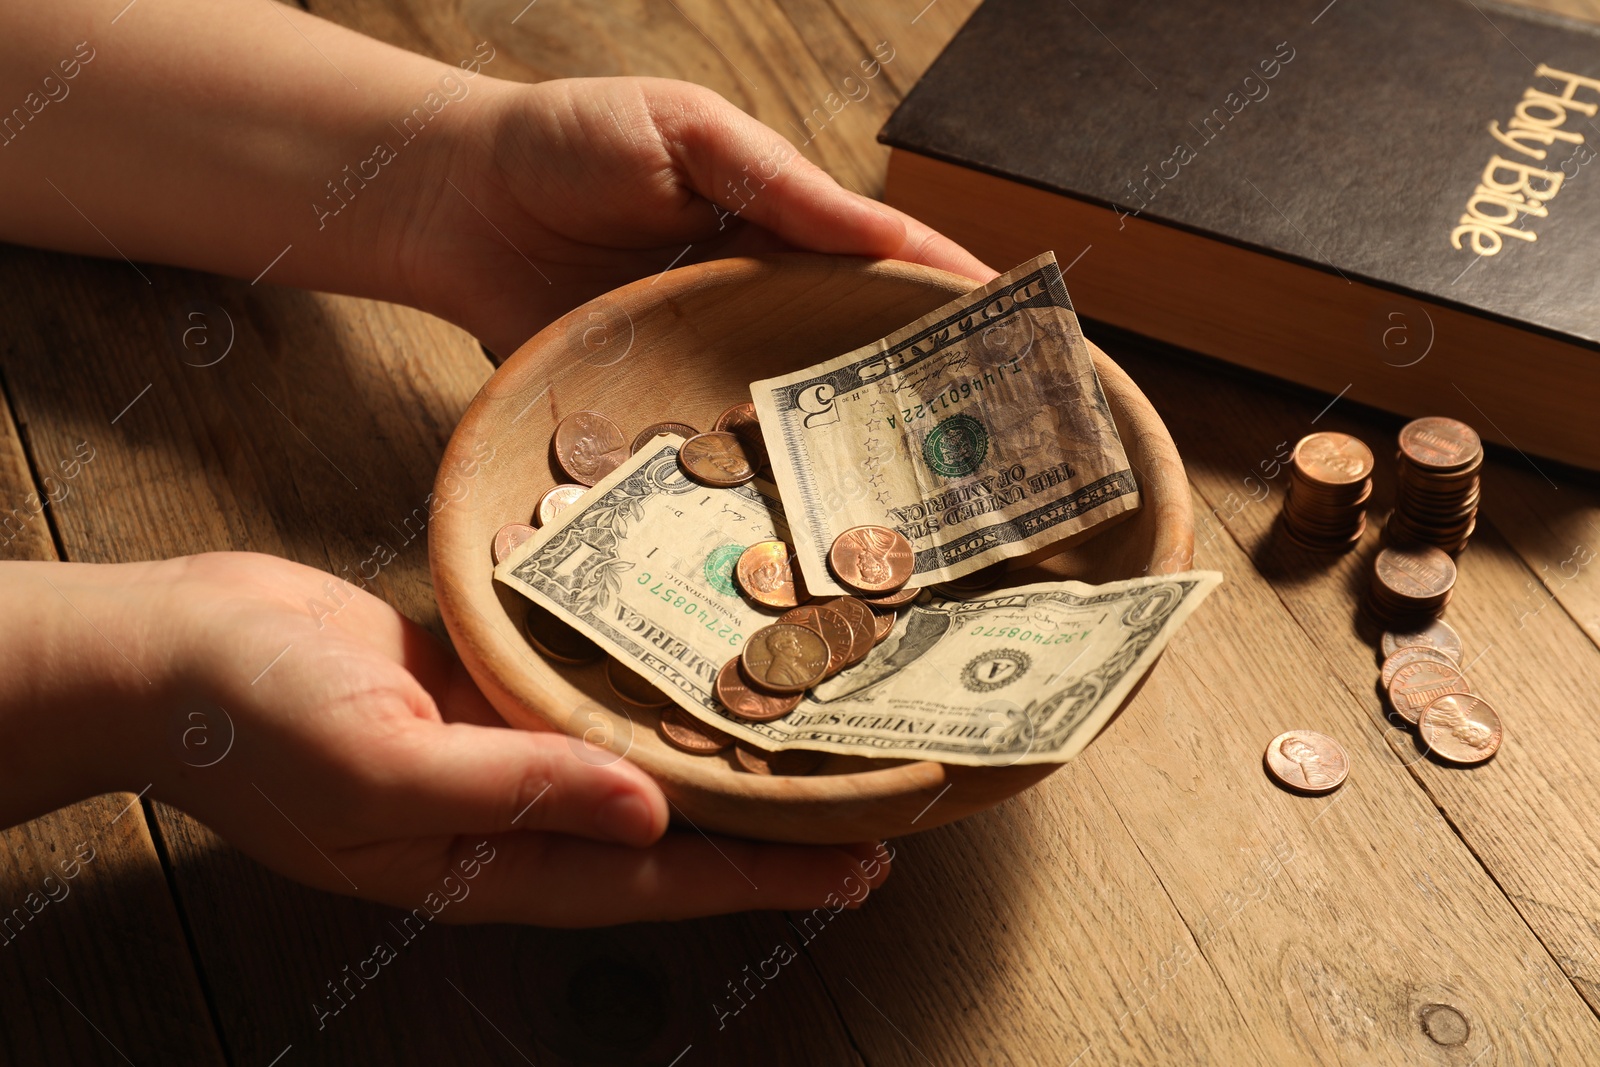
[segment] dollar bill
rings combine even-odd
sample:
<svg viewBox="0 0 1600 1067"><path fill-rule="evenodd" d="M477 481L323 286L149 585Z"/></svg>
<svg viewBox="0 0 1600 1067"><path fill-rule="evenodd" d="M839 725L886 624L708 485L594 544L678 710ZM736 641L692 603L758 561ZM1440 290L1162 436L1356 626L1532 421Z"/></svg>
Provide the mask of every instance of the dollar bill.
<svg viewBox="0 0 1600 1067"><path fill-rule="evenodd" d="M790 511L800 569L813 592L843 593L825 564L829 549L841 532L858 525L888 526L904 534L914 549L913 587L957 578L1000 560L1028 553L1139 506L1138 490L1053 254L1046 253L873 344L798 372L752 383L751 391L777 486Z"/></svg>
<svg viewBox="0 0 1600 1067"><path fill-rule="evenodd" d="M763 750L802 748L881 758L914 758L973 765L1060 762L1075 755L1105 723L1179 626L1221 578L1211 571L1149 577L1097 586L1071 582L1037 584L959 600L924 594L864 661L816 686L788 716L770 723L746 723L727 714L714 698L715 675L752 634L775 618L740 597L732 567L747 545L790 535L774 486L758 480L732 489L704 487L683 476L676 463L680 438L662 436L632 457L497 567L495 576L569 623L699 719Z"/></svg>

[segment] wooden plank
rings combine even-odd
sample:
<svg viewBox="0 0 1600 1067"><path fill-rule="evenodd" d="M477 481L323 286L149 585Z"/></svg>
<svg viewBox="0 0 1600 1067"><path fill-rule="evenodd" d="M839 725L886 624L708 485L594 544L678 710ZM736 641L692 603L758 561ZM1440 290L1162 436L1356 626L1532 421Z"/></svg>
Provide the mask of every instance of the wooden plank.
<svg viewBox="0 0 1600 1067"><path fill-rule="evenodd" d="M59 519L63 544L71 558L99 562L241 547L269 551L337 572L371 557L381 541L395 557L368 586L417 620L437 626L425 551L426 502L443 443L491 367L471 338L433 318L391 305L257 286L148 266L149 286L123 264L16 251L0 256L6 313L15 339L3 368L43 455L122 412L114 434L100 433L93 482ZM476 1063L485 1061L666 1063L688 1046L713 1047L732 1062L851 1063L856 1055L814 971L785 967L781 995L765 996L725 1021L715 1008L787 935L780 916L764 915L585 932L430 927L408 941L396 930L404 913L299 888L253 864L179 811L157 804L160 834L231 1056L239 1063L270 1063L292 1045L294 1063ZM399 957L364 986L352 977L383 939ZM183 343L183 330L203 325L215 348ZM810 1021L804 1029L782 1027L797 1012Z"/></svg>

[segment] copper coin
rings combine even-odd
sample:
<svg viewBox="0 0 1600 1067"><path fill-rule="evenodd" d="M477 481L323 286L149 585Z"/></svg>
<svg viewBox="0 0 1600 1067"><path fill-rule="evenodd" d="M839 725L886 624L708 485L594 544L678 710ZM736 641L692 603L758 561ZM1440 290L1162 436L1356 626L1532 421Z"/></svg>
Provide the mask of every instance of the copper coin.
<svg viewBox="0 0 1600 1067"><path fill-rule="evenodd" d="M1418 600L1439 597L1451 590L1456 578L1456 568L1453 560L1440 549L1430 546L1411 548L1387 547L1378 552L1374 565L1375 576L1386 588L1403 597Z"/></svg>
<svg viewBox="0 0 1600 1067"><path fill-rule="evenodd" d="M553 443L557 460L562 469L571 480L586 486L593 486L629 457L626 439L613 421L598 412L583 410L567 414L556 427Z"/></svg>
<svg viewBox="0 0 1600 1067"><path fill-rule="evenodd" d="M668 421L656 423L648 426L637 435L631 444L631 453L636 454L656 437L662 435L674 435L687 439L695 436L700 432L689 424Z"/></svg>
<svg viewBox="0 0 1600 1067"><path fill-rule="evenodd" d="M734 743L731 736L695 719L680 707L673 705L662 709L660 714L659 731L666 741L683 751L699 755L709 755L722 751Z"/></svg>
<svg viewBox="0 0 1600 1067"><path fill-rule="evenodd" d="M518 547L536 534L536 529L530 525L519 523L511 523L504 526L497 532L492 545L493 562L497 565L505 559Z"/></svg>
<svg viewBox="0 0 1600 1067"><path fill-rule="evenodd" d="M530 604L525 619L525 633L534 649L549 659L563 664L580 665L598 661L604 654L598 646L546 609L536 604Z"/></svg>
<svg viewBox="0 0 1600 1067"><path fill-rule="evenodd" d="M755 468L760 469L766 465L767 454L756 411L751 401L729 407L719 416L714 425L716 431L731 433L740 439Z"/></svg>
<svg viewBox="0 0 1600 1067"><path fill-rule="evenodd" d="M752 688L742 676L739 656L725 662L715 681L715 694L719 702L732 714L742 719L755 722L766 722L782 717L799 705L804 694L798 693L780 696L764 693Z"/></svg>
<svg viewBox="0 0 1600 1067"><path fill-rule="evenodd" d="M876 642L876 618L869 606L856 597L843 596L830 599L822 604L823 609L843 616L849 623L853 631L854 639L845 657L844 667L851 666L865 658Z"/></svg>
<svg viewBox="0 0 1600 1067"><path fill-rule="evenodd" d="M811 603L794 608L779 616L777 622L809 627L822 635L829 652L829 661L825 670L825 676L830 676L846 666L848 657L855 643L854 628L846 616L838 612L824 611L821 604Z"/></svg>
<svg viewBox="0 0 1600 1067"><path fill-rule="evenodd" d="M915 601L923 593L920 588L907 587L888 594L857 594L858 598L867 603L874 611L891 613L898 609Z"/></svg>
<svg viewBox="0 0 1600 1067"><path fill-rule="evenodd" d="M534 517L540 527L547 525L561 512L576 502L587 490L586 486L569 483L558 485L546 492L537 506Z"/></svg>
<svg viewBox="0 0 1600 1067"><path fill-rule="evenodd" d="M1447 761L1460 764L1471 764L1486 761L1496 754L1504 737L1500 718L1492 706L1480 697L1466 694L1447 694L1430 703L1421 713L1418 725L1420 737L1430 751Z"/></svg>
<svg viewBox="0 0 1600 1067"><path fill-rule="evenodd" d="M875 613L875 623L874 644L880 643L889 636L898 620L898 616L890 613Z"/></svg>
<svg viewBox="0 0 1600 1067"><path fill-rule="evenodd" d="M1429 660L1459 668L1459 662L1443 650L1427 646L1406 646L1397 649L1385 659L1381 669L1380 684L1386 693L1395 673L1403 666L1421 660Z"/></svg>
<svg viewBox="0 0 1600 1067"><path fill-rule="evenodd" d="M760 628L747 639L740 654L745 678L760 688L779 693L802 692L824 677L830 658L830 650L821 633L807 626L779 622Z"/></svg>
<svg viewBox="0 0 1600 1067"><path fill-rule="evenodd" d="M748 772L764 775L789 776L801 776L813 773L823 762L826 754L812 750L796 749L777 752L766 752L738 743L735 748L735 757L740 766Z"/></svg>
<svg viewBox="0 0 1600 1067"><path fill-rule="evenodd" d="M1426 627L1417 631L1402 633L1386 632L1382 635L1381 648L1385 658L1403 647L1430 647L1445 653L1458 663L1462 654L1462 643L1459 634L1447 623L1442 620L1435 620Z"/></svg>
<svg viewBox="0 0 1600 1067"><path fill-rule="evenodd" d="M1416 725L1423 709L1442 696L1449 694L1471 695L1470 685L1457 667L1450 663L1427 659L1419 659L1396 670L1387 688L1390 707L1410 724Z"/></svg>
<svg viewBox="0 0 1600 1067"><path fill-rule="evenodd" d="M1332 431L1314 433L1302 438L1294 450L1292 462L1307 479L1322 486L1350 486L1362 483L1372 474L1375 464L1372 452L1364 443L1350 435Z"/></svg>
<svg viewBox="0 0 1600 1067"><path fill-rule="evenodd" d="M1468 466L1482 453L1481 437L1469 425L1454 419L1443 417L1425 417L1409 422L1399 433L1400 452L1405 459L1424 469L1447 471Z"/></svg>
<svg viewBox="0 0 1600 1067"><path fill-rule="evenodd" d="M1297 792L1311 794L1325 794L1339 788L1347 778L1349 769L1348 756L1338 742L1323 734L1307 730L1292 730L1276 736L1267 747L1264 758L1267 771L1280 785Z"/></svg>
<svg viewBox="0 0 1600 1067"><path fill-rule="evenodd" d="M897 531L881 526L865 525L848 529L837 536L828 553L828 563L836 578L851 589L870 594L891 592L904 586L913 573L913 552L909 541Z"/></svg>
<svg viewBox="0 0 1600 1067"><path fill-rule="evenodd" d="M755 469L740 440L731 433L714 431L699 434L687 440L679 452L679 463L685 474L701 484L724 488L740 485L754 477Z"/></svg>
<svg viewBox="0 0 1600 1067"><path fill-rule="evenodd" d="M672 702L670 697L616 659L608 659L606 663L607 682L615 695L626 703L641 707L664 707Z"/></svg>
<svg viewBox="0 0 1600 1067"><path fill-rule="evenodd" d="M794 563L793 548L785 542L773 540L760 542L746 548L736 563L735 574L740 588L752 599L765 606L780 609L791 608L811 598Z"/></svg>

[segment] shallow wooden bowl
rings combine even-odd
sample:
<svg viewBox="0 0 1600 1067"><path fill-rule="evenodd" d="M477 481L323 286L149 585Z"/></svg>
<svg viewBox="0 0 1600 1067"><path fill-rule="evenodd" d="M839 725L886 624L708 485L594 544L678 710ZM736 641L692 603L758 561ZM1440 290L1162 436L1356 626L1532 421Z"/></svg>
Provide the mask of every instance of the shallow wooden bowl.
<svg viewBox="0 0 1600 1067"><path fill-rule="evenodd" d="M538 499L558 478L548 448L555 423L574 409L606 412L630 437L651 422L675 419L706 430L725 407L749 399L748 383L843 353L891 332L973 287L959 276L904 263L808 254L713 261L626 286L577 308L526 342L487 382L459 424L445 452L434 494L440 505L430 533L430 561L441 614L462 660L492 704L513 726L566 732L578 757L597 762L629 757L657 780L675 807L674 821L751 838L814 843L852 842L928 829L994 805L1048 775L1056 764L987 768L830 756L819 773L805 777L765 777L739 771L729 756L685 755L659 739L656 713L625 705L610 692L601 665L573 668L550 663L532 650L520 631L527 601L492 580L491 541L503 523L527 522ZM1144 506L1129 519L1017 574L1017 582L1055 576L1097 581L1187 569L1192 553L1192 513L1182 463L1162 422L1132 381L1096 347L1096 367L1142 492Z"/></svg>

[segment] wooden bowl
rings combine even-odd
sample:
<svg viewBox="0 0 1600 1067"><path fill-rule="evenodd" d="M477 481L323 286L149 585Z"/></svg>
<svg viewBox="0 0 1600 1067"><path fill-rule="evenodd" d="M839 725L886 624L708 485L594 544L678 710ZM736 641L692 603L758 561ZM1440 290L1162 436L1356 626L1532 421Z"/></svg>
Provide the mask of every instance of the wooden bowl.
<svg viewBox="0 0 1600 1067"><path fill-rule="evenodd" d="M685 754L659 739L656 713L625 705L611 694L601 665L573 668L550 663L533 651L519 630L528 602L492 579L491 541L502 524L527 521L541 495L560 479L550 463L549 442L557 421L572 410L591 408L608 414L630 437L649 423L671 419L707 429L725 407L749 399L748 383L826 359L880 338L973 287L957 275L900 262L811 255L783 255L707 262L628 285L573 310L521 346L481 389L448 443L434 492L441 507L430 525L430 562L441 614L463 663L500 714L516 727L565 731L579 757L593 762L629 758L655 778L675 807L674 818L706 830L777 841L843 843L922 831L992 806L1050 774L1058 764L984 768L831 756L812 777L767 777L740 771L728 755L709 757ZM1193 531L1189 492L1180 458L1160 418L1122 370L1094 347L1097 370L1142 493L1142 508L1125 521L1017 574L1017 582L1064 576L1096 581L1183 570L1191 563Z"/></svg>

